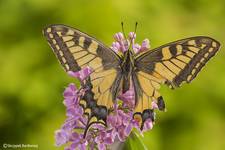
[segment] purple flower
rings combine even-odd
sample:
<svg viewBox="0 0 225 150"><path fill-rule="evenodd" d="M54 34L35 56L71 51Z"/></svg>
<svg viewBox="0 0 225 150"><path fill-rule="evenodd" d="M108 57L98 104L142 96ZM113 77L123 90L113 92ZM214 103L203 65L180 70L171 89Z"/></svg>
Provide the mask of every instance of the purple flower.
<svg viewBox="0 0 225 150"><path fill-rule="evenodd" d="M125 113L124 111L114 107L114 112L115 110L114 114L110 114L107 118L107 124L109 127L109 128L113 130L113 135L119 137L117 138L121 141L125 141L126 138L129 134L131 130L131 128L128 128L130 124L130 122L132 119L132 113L128 112L129 113Z"/></svg>
<svg viewBox="0 0 225 150"><path fill-rule="evenodd" d="M145 39L142 43L141 47L140 48L140 52L145 51L150 49L150 44L148 43L150 43L148 39Z"/></svg>
<svg viewBox="0 0 225 150"><path fill-rule="evenodd" d="M119 99L123 101L123 105L124 107L128 107L130 109L134 109L135 105L135 93L134 88L132 82L131 83L129 89L129 90L124 93L123 93L118 96L118 100Z"/></svg>
<svg viewBox="0 0 225 150"><path fill-rule="evenodd" d="M72 118L77 119L83 115L83 108L82 107L78 105L78 106L73 107L71 108L67 108L66 116L67 115L69 117L74 117Z"/></svg>
<svg viewBox="0 0 225 150"><path fill-rule="evenodd" d="M116 52L116 53L121 52L123 53L126 52L129 48L131 44L132 50L135 52L133 53L137 53L145 51L149 49L150 48L149 41L150 40L146 39L142 42L142 45L140 45L137 43L135 43L136 35L134 32L130 32L128 35L128 39L125 39L123 34L120 32L114 35L115 42L113 42L112 47L111 45L112 50Z"/></svg>
<svg viewBox="0 0 225 150"><path fill-rule="evenodd" d="M112 44L112 49L116 52L120 51L121 52L123 53L128 50L129 46L129 41L127 41L124 37L124 36L121 32L117 33L114 35L114 37L115 41L117 42Z"/></svg>
<svg viewBox="0 0 225 150"><path fill-rule="evenodd" d="M119 42L113 42L111 49L112 48L117 54L119 52L121 48Z"/></svg>
<svg viewBox="0 0 225 150"><path fill-rule="evenodd" d="M129 33L129 37L131 40L135 40L136 38L136 33L132 32Z"/></svg>
<svg viewBox="0 0 225 150"><path fill-rule="evenodd" d="M141 46L140 45L136 43L136 44L133 45L133 49L135 53L139 53L141 48Z"/></svg>
<svg viewBox="0 0 225 150"><path fill-rule="evenodd" d="M83 109L78 103L74 103L73 105L68 106L66 110L66 114L67 118L66 121L63 126L63 129L72 130L75 128L85 128L86 122L87 124L87 118L85 118L83 113L84 113Z"/></svg>
<svg viewBox="0 0 225 150"><path fill-rule="evenodd" d="M151 104L153 110L154 109L158 109L157 101L155 100L153 100Z"/></svg>
<svg viewBox="0 0 225 150"><path fill-rule="evenodd" d="M143 130L142 129L143 132L149 130L153 128L153 121L151 119L147 119L144 123Z"/></svg>
<svg viewBox="0 0 225 150"><path fill-rule="evenodd" d="M118 42L120 42L124 40L124 38L123 33L119 32L114 35L114 39Z"/></svg>
<svg viewBox="0 0 225 150"><path fill-rule="evenodd" d="M75 150L77 148L80 150L86 150L86 147L88 144L87 140L83 138L83 134L79 134L75 132L73 133L72 134L70 140L72 143L70 146L71 150Z"/></svg>
<svg viewBox="0 0 225 150"><path fill-rule="evenodd" d="M62 130L56 130L55 132L55 136L56 144L54 145L59 146L60 146L68 142L69 140L69 135L66 131L61 129Z"/></svg>
<svg viewBox="0 0 225 150"><path fill-rule="evenodd" d="M126 107L130 109L134 109L135 105L135 98L134 91L133 90L129 90L127 91L123 94L119 95L118 98L123 101L123 107Z"/></svg>
<svg viewBox="0 0 225 150"><path fill-rule="evenodd" d="M67 107L69 107L73 105L78 103L78 91L76 87L72 82L65 90L63 94L64 95L64 99L63 104Z"/></svg>
<svg viewBox="0 0 225 150"><path fill-rule="evenodd" d="M73 77L77 78L81 81L82 81L88 77L92 72L92 69L89 67L87 67L81 70L76 72L70 71L68 71L68 74Z"/></svg>
<svg viewBox="0 0 225 150"><path fill-rule="evenodd" d="M97 137L95 139L95 143L96 141L99 150L106 150L106 146L112 144L114 142L114 138L112 132L112 130L104 131L105 130L100 130Z"/></svg>

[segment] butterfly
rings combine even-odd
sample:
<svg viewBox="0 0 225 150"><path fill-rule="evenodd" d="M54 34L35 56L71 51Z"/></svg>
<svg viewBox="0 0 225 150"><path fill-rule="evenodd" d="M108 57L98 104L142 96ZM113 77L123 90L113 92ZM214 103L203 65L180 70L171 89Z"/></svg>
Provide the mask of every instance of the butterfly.
<svg viewBox="0 0 225 150"><path fill-rule="evenodd" d="M63 25L50 25L43 30L43 33L56 56L66 72L71 71L76 72L88 66L93 70L84 86L88 87L86 93L81 100L80 103L89 117L90 123L101 123L106 125L106 118L116 99L121 92L124 93L129 89L130 84L133 84L135 95L135 109L134 118L141 120L142 124L148 117L152 117L150 106L152 100L156 100L159 110L165 110L165 104L163 98L158 91L161 84L165 84L173 88L179 87L183 82L190 83L196 76L209 59L214 56L220 47L220 43L212 38L204 36L197 36L179 40L161 46L154 49L150 49L136 55L130 47L123 55L119 55L106 45L85 33L73 28Z"/></svg>

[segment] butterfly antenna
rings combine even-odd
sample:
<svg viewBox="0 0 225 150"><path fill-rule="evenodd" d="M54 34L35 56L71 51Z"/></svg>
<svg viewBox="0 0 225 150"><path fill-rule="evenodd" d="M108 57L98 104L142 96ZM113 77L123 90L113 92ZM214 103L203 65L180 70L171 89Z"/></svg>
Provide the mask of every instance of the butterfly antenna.
<svg viewBox="0 0 225 150"><path fill-rule="evenodd" d="M135 23L135 28L134 33L136 34L138 22Z"/></svg>
<svg viewBox="0 0 225 150"><path fill-rule="evenodd" d="M131 45L130 43L130 48L128 49L130 49L132 45L132 48L134 43L132 41L134 40L137 29L138 21L137 23L136 21L135 26L133 37L131 37L130 41Z"/></svg>
<svg viewBox="0 0 225 150"><path fill-rule="evenodd" d="M124 31L124 26L123 22L121 22L122 32L124 36L125 39L127 39Z"/></svg>
<svg viewBox="0 0 225 150"><path fill-rule="evenodd" d="M138 22L136 22L135 25L134 33L132 38L131 41L136 37L133 36L135 36L137 29Z"/></svg>

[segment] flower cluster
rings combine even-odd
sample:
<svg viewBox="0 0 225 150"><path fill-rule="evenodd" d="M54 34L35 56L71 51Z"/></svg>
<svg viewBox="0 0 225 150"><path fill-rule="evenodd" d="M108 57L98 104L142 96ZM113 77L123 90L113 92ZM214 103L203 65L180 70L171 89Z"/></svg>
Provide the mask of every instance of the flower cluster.
<svg viewBox="0 0 225 150"><path fill-rule="evenodd" d="M125 39L123 34L120 32L114 35L115 42L113 42L111 47L112 49L113 50L118 53L119 52L125 53L123 52L125 52L129 49L130 45L135 54L136 53L142 52L149 49L150 47L149 41L148 39L144 39L141 45L140 45L137 43L135 43L136 34L134 32L130 32L128 38L129 39Z"/></svg>
<svg viewBox="0 0 225 150"><path fill-rule="evenodd" d="M88 146L90 150L97 148L101 150L105 149L116 141L124 142L135 127L142 134L143 131L147 131L153 127L154 120L148 118L144 123L143 128L144 129L140 130L139 122L133 118L135 103L135 99L134 90L132 82L128 91L119 95L117 102L114 106L112 111L107 117L106 124L107 122L107 127L100 124L94 124L84 137L84 131L88 125L88 121L87 117L85 117L83 108L79 104L80 98L85 94L86 90L82 86L78 89L72 82L65 90L63 95L64 99L63 103L66 107L66 114L67 118L61 128L55 132L56 146L60 146L64 144L70 143L68 147L64 148L67 150L71 150L78 149L85 150ZM135 43L136 34L134 32L130 32L127 40L122 33L118 33L114 35L115 42L113 42L111 49L118 53L124 53L130 48L136 53L142 52L150 48L148 39L144 40L141 45ZM80 82L84 82L85 78L89 76L91 72L91 68L87 67L77 72L73 72L69 71L68 74L73 77L78 78ZM152 109L157 109L157 105L153 100L152 105Z"/></svg>

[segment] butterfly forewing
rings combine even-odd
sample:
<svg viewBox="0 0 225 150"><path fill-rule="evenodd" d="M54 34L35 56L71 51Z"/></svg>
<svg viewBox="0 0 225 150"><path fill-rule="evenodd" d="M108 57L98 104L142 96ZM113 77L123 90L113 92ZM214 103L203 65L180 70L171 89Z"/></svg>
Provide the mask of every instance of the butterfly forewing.
<svg viewBox="0 0 225 150"><path fill-rule="evenodd" d="M92 69L96 69L100 67L111 68L113 68L119 65L119 56L109 48L104 45L103 44L92 37L75 29L62 25L53 25L44 29L44 34L53 50L56 55L66 71L77 71L87 66L91 67Z"/></svg>
<svg viewBox="0 0 225 150"><path fill-rule="evenodd" d="M167 84L171 85L174 87L180 86L182 82L189 82L193 80L201 69L212 56L214 56L219 49L220 45L217 41L208 37L200 36L198 37L194 37L181 40L167 44L153 50L150 50L136 58L136 65L139 70L145 72L154 76L158 75L167 80Z"/></svg>

